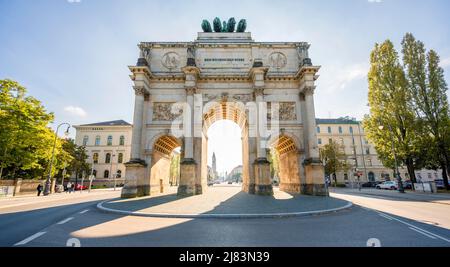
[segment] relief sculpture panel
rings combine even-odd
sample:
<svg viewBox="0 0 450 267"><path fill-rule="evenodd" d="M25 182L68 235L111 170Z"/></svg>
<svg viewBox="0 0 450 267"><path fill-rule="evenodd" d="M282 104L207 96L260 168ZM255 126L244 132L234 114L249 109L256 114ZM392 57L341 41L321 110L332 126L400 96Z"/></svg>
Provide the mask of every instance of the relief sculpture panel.
<svg viewBox="0 0 450 267"><path fill-rule="evenodd" d="M156 102L153 106L153 121L173 121L177 118L183 114L182 110L176 107L174 103L160 103Z"/></svg>
<svg viewBox="0 0 450 267"><path fill-rule="evenodd" d="M296 104L295 102L280 102L279 104L278 102L279 112L279 121L296 121L297 119ZM271 104L273 103L269 102L267 104L267 112L268 112L267 116L268 120L272 120L272 106L277 106Z"/></svg>

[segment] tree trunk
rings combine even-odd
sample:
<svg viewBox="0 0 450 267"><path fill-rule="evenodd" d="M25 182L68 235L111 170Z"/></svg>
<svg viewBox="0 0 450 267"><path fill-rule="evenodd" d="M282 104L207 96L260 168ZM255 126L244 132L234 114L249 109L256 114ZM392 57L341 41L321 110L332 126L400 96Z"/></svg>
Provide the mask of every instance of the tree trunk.
<svg viewBox="0 0 450 267"><path fill-rule="evenodd" d="M446 190L450 190L450 187L448 178L450 175L450 160L449 156L447 152L446 146L441 143L439 146L439 149L444 159L444 162L441 163L441 167L443 172L443 177L444 183Z"/></svg>
<svg viewBox="0 0 450 267"><path fill-rule="evenodd" d="M442 162L441 165L443 181L444 181L444 185L446 189L446 190L450 190L449 187L448 175L447 171L448 169L445 163Z"/></svg>
<svg viewBox="0 0 450 267"><path fill-rule="evenodd" d="M411 158L407 158L406 162L408 173L410 177L411 182L414 186L414 183L417 183L415 173L415 169L413 161Z"/></svg>

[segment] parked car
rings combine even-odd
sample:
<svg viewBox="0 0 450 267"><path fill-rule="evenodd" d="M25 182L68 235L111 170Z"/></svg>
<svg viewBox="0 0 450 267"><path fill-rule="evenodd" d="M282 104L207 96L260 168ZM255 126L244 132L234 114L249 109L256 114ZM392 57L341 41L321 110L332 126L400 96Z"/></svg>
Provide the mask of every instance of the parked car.
<svg viewBox="0 0 450 267"><path fill-rule="evenodd" d="M88 187L83 185L83 186L80 184L76 184L75 189L75 191L86 190L88 189Z"/></svg>
<svg viewBox="0 0 450 267"><path fill-rule="evenodd" d="M377 185L376 188L376 189L380 189L381 191L381 189L392 190L397 190L398 188L397 183L392 181L388 181Z"/></svg>
<svg viewBox="0 0 450 267"><path fill-rule="evenodd" d="M443 179L436 179L435 182L437 188L440 189L445 189L445 185Z"/></svg>
<svg viewBox="0 0 450 267"><path fill-rule="evenodd" d="M361 186L364 188L377 188L375 187L383 182L377 181L368 181L370 182L363 183Z"/></svg>
<svg viewBox="0 0 450 267"><path fill-rule="evenodd" d="M410 181L404 181L402 184L404 189L412 189L412 182Z"/></svg>
<svg viewBox="0 0 450 267"><path fill-rule="evenodd" d="M229 181L228 184L231 185L234 183L231 181Z"/></svg>

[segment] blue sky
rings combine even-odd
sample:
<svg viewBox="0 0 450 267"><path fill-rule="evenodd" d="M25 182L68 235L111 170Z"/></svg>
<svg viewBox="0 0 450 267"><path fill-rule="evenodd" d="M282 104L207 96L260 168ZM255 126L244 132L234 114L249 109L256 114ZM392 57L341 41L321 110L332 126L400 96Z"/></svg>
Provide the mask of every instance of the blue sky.
<svg viewBox="0 0 450 267"><path fill-rule="evenodd" d="M133 94L127 66L135 64L138 53L137 44L141 41L191 41L195 39L203 18L211 20L216 16L226 19L233 16L237 19L247 18L248 28L256 41L306 41L311 43L310 55L314 64L322 66L316 94L316 112L318 117L352 116L360 119L367 111L367 75L369 54L375 43L389 38L399 47L401 39L405 32L410 32L440 54L448 82L450 70L450 21L448 17L450 0L361 0L275 1L253 0L189 1L104 0L0 0L0 78L14 79L26 86L31 94L41 100L48 109L56 114L56 123L65 121L75 124L121 119L132 122L133 104Z"/></svg>

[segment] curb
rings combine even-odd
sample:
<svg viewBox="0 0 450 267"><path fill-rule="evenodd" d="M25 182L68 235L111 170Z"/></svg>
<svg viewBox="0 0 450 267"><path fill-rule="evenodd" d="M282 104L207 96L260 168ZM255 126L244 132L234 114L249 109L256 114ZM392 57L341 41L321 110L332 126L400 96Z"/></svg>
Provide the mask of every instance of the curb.
<svg viewBox="0 0 450 267"><path fill-rule="evenodd" d="M307 211L303 212L283 213L255 214L176 214L154 213L153 214L140 212L135 212L119 210L104 207L103 205L110 200L104 201L97 204L97 209L103 212L131 216L145 217L158 218L168 218L191 219L209 219L213 218L220 219L246 219L269 218L278 218L301 217L329 214L349 209L353 206L353 202L347 202L347 204L341 207L325 210Z"/></svg>

